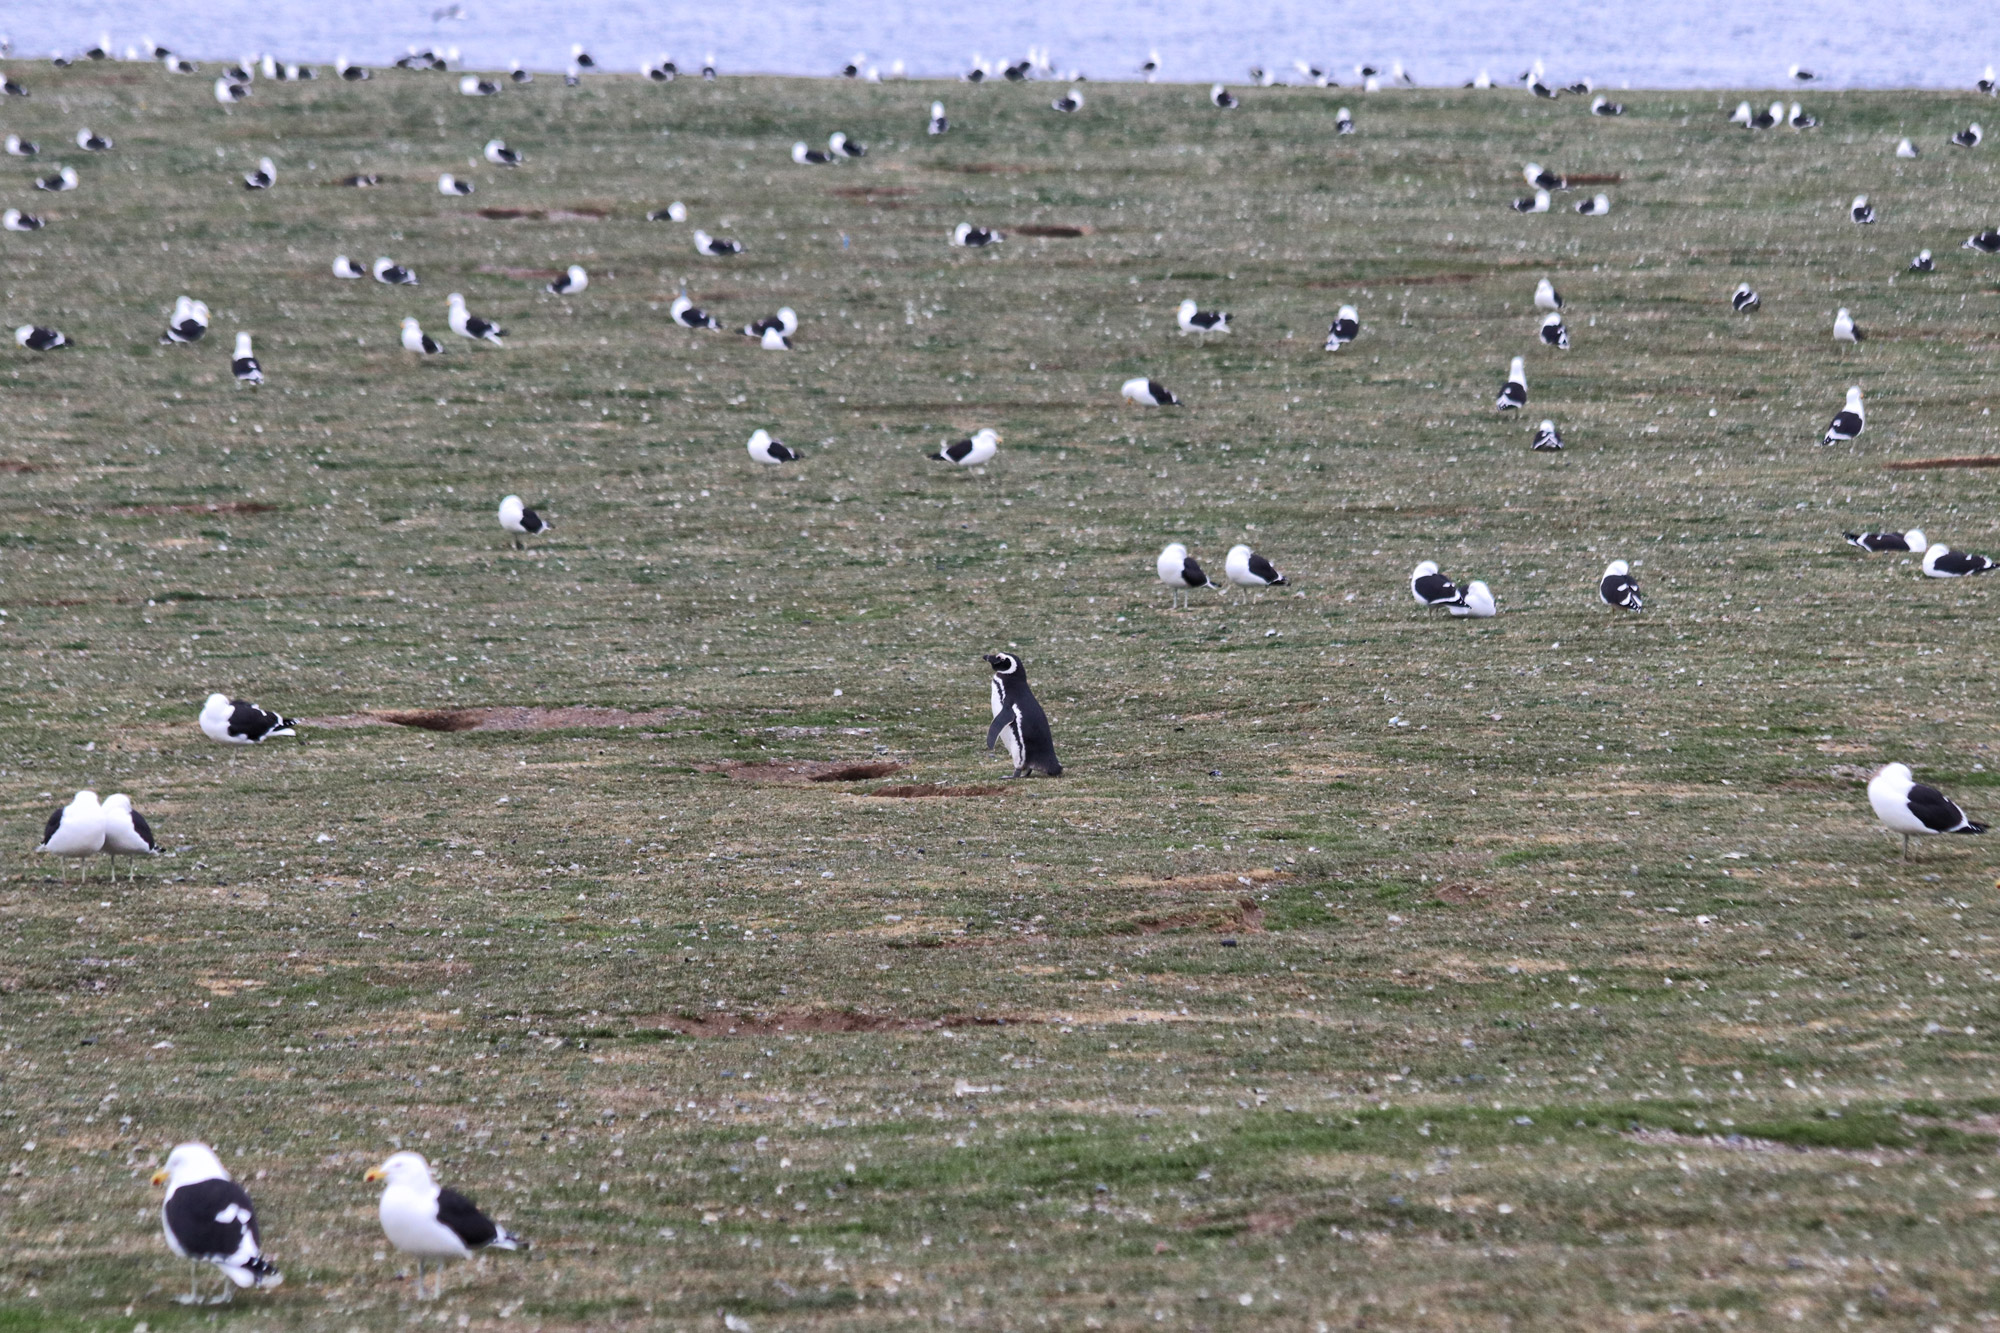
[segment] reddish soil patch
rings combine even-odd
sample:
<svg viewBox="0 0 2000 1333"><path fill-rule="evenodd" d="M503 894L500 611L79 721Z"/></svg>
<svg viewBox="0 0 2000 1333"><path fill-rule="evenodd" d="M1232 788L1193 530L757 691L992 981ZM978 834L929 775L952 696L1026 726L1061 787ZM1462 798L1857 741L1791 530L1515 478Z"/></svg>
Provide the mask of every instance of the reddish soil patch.
<svg viewBox="0 0 2000 1333"><path fill-rule="evenodd" d="M0 473L29 473L37 470L34 465L25 460L8 458L0 460Z"/></svg>
<svg viewBox="0 0 2000 1333"><path fill-rule="evenodd" d="M834 188L828 192L837 197L873 203L885 200L908 198L920 194L921 190L911 187L889 186L853 186Z"/></svg>
<svg viewBox="0 0 2000 1333"><path fill-rule="evenodd" d="M585 206L544 210L494 207L476 209L478 216L492 220L548 220L552 221L601 220L609 215L610 209Z"/></svg>
<svg viewBox="0 0 2000 1333"><path fill-rule="evenodd" d="M937 784L906 784L879 788L866 794L874 797L905 798L948 797L977 797L1003 794L1009 788L999 785L965 786L956 787Z"/></svg>
<svg viewBox="0 0 2000 1333"><path fill-rule="evenodd" d="M1218 932L1230 931L1252 933L1261 931L1264 912L1253 899L1243 898L1228 908L1191 910L1159 916L1144 916L1127 923L1126 930L1148 935L1188 929L1204 928Z"/></svg>
<svg viewBox="0 0 2000 1333"><path fill-rule="evenodd" d="M1887 470L1900 470L1905 471L1938 468L1981 468L2000 467L2000 456L1961 456L1957 457L1942 457L1918 460L1892 462L1884 465Z"/></svg>
<svg viewBox="0 0 2000 1333"><path fill-rule="evenodd" d="M1454 905L1461 905L1483 901L1492 891L1490 886L1473 883L1450 883L1439 887L1433 895L1437 901Z"/></svg>
<svg viewBox="0 0 2000 1333"><path fill-rule="evenodd" d="M915 1019L897 1015L828 1010L781 1010L763 1014L745 1015L716 1014L663 1016L640 1026L673 1031L685 1036L700 1038L768 1036L783 1033L833 1034L848 1033L926 1031L975 1026L997 1026L1037 1020L985 1015L952 1015L931 1019Z"/></svg>
<svg viewBox="0 0 2000 1333"><path fill-rule="evenodd" d="M1305 285L1312 288L1341 289L1368 286L1411 286L1448 285L1478 281L1490 275L1476 272L1451 272L1438 274L1389 276L1338 280L1325 280L1309 282Z"/></svg>
<svg viewBox="0 0 2000 1333"><path fill-rule="evenodd" d="M169 505L163 504L116 507L108 509L107 513L123 515L144 516L175 514L234 514L245 515L277 512L278 505L259 502L227 502L223 503Z"/></svg>
<svg viewBox="0 0 2000 1333"><path fill-rule="evenodd" d="M735 780L764 783L812 782L852 782L884 777L902 770L904 765L897 761L808 761L787 760L758 763L731 762L701 766L701 771L722 773Z"/></svg>
<svg viewBox="0 0 2000 1333"><path fill-rule="evenodd" d="M1567 184L1573 187L1614 184L1622 183L1622 173L1612 173L1586 174L1576 174L1565 177Z"/></svg>
<svg viewBox="0 0 2000 1333"><path fill-rule="evenodd" d="M632 712L620 709L586 706L544 708L499 706L469 708L386 711L304 720L305 725L326 728L346 728L379 725L394 725L441 732L480 731L529 731L569 728L651 725L699 715L685 708Z"/></svg>
<svg viewBox="0 0 2000 1333"><path fill-rule="evenodd" d="M1016 235L1027 237L1056 238L1068 238L1081 237L1095 234L1095 228L1089 225L1033 224L1022 224L1012 229Z"/></svg>

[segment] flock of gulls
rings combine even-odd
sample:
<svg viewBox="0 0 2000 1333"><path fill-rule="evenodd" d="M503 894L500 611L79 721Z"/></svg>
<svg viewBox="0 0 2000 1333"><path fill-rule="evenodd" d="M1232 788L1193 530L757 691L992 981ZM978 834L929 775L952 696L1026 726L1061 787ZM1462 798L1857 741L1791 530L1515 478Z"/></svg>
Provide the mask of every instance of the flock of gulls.
<svg viewBox="0 0 2000 1333"><path fill-rule="evenodd" d="M200 1302L199 1266L212 1264L225 1279L220 1301L237 1288L275 1288L283 1276L265 1256L253 1202L207 1145L187 1141L174 1149L153 1182L166 1188L162 1219L167 1246L196 1273L184 1302ZM423 1296L423 1266L486 1249L525 1249L527 1243L486 1217L466 1196L438 1185L423 1157L398 1151L365 1177L383 1185L378 1215L386 1238L417 1261L417 1295ZM87 866L95 856L135 860L159 851L152 829L127 795L82 791L48 818L38 851ZM1061 774L1050 726L1016 655L991 654L989 748L1004 743L1017 776ZM1913 835L1985 833L1986 828L1900 763L1889 763L1868 784L1869 803L1883 825L1902 836L1905 860ZM1223 559L1226 586L1215 583L1185 544L1174 540L1159 550L1155 572L1179 607L1200 590L1240 589L1245 595L1291 583L1266 555L1239 543ZM206 699L197 724L210 741L242 747L297 734L298 720L218 692ZM1925 576L1956 579L1992 571L1994 559L1953 549L1916 529L1844 534L1864 553L1919 552ZM1409 593L1424 608L1443 608L1454 618L1487 619L1500 613L1494 591L1482 580L1459 582L1425 559L1409 574ZM228 107L248 101L258 78L275 82L314 79L317 71L267 56L230 63L214 80L215 99ZM1057 114L1076 115L1087 107L1080 74L1057 75L1044 50L1017 62L973 61L963 79L1061 77L1072 86L1049 105ZM1563 296L1543 277L1532 294L1539 342L1560 352L1572 346ZM1746 100L1729 119L1751 131L1813 129L1821 123L1798 103L1780 101L1759 112ZM208 304L183 294L168 315L161 345L198 346L211 326ZM1628 560L1613 559L1597 581L1596 595L1604 606L1639 614L1646 605ZM446 296L445 326L465 341L504 347L507 330L470 310L461 292ZM335 279L418 287L416 271L384 255L365 268L340 254L330 264ZM1511 202L1519 213L1547 213L1554 197L1579 183L1534 161L1521 170L1531 192ZM518 548L552 530L548 518L510 494L497 506L497 522ZM740 333L767 350L789 351L799 330L798 314L788 306L740 327ZM835 130L822 149L800 139L789 150L792 162L816 168L866 157L868 147ZM940 447L931 460L976 468L996 458L1002 436L990 427ZM1854 385L1819 440L1827 446L1858 440L1867 422L1862 389ZM1188 298L1176 312L1180 333L1204 338L1230 335L1233 317ZM1516 354L1493 404L1496 412L1520 412L1531 401L1524 357ZM1158 380L1139 375L1120 386L1122 399L1146 408L1174 408L1182 401ZM457 86L466 97L491 97L535 77L517 62L504 77L464 74ZM746 442L754 463L776 467L801 462L802 454L760 427ZM1517 79L1537 99L1593 95L1589 80L1559 86L1537 63ZM239 384L255 387L265 380L248 331L236 331L230 369ZM59 329L31 322L15 329L15 341L31 353L49 353L74 345ZM1335 353L1364 333L1357 307L1341 305L1329 326L1324 349ZM667 313L679 327L718 331L725 326L682 292ZM421 358L445 353L414 315L401 318L400 346ZM700 256L722 260L743 253L740 242L695 227L689 241ZM946 238L954 248L985 248L1005 242L1000 229L964 222ZM197 74L198 64L148 40L127 55L156 61L175 74ZM575 298L590 287L586 269L571 264L544 287L550 295ZM393 63L403 69L448 70L456 53L414 49ZM39 192L74 192L83 182L75 167L64 165L32 182ZM280 188L280 170L267 156L241 178L250 192ZM1543 418L1531 433L1533 451L1560 451L1565 445L1554 418ZM524 156L496 137L482 147L484 161L508 169L522 166ZM115 152L116 143L85 125L73 136L78 152ZM11 206L0 217L8 231L38 231L47 220ZM1728 298L1735 313L1753 316L1762 300L1746 281ZM1853 343L1865 336L1845 307L1835 317L1834 340ZM1608 194L1594 193L1572 206L1582 216L1605 217L1613 206ZM649 80L671 81L679 68L665 55L640 63ZM859 54L839 72L847 78L881 79L884 72ZM579 45L563 77L572 84L599 63ZM1965 240L1965 249L2000 254L2000 232L1988 229ZM374 73L341 57L332 76L349 84L367 81ZM1978 149L1984 132L1975 122L1946 141L1958 150ZM942 101L932 102L925 130L935 137L952 128ZM1298 61L1299 76L1318 87L1339 87L1323 68ZM436 183L443 196L469 196L475 186L446 173ZM1354 71L1364 92L1380 89L1385 71L1363 64ZM1864 194L1849 206L1853 224L1874 224L1877 214ZM1218 110L1235 110L1241 100L1218 82L1208 97ZM9 133L6 153L35 159L40 145ZM648 220L686 224L690 210L675 201ZM1600 118L1623 115L1624 105L1596 95L1588 110ZM0 72L0 96L28 98L31 90ZM1917 273L1935 272L1933 253L1925 249L1909 265ZM77 59L112 59L108 36ZM1349 107L1335 116L1336 134L1356 132ZM343 183L360 189L380 184L377 176L357 173ZM1162 69L1156 52L1138 70L1149 83ZM1274 72L1252 69L1255 86L1275 86ZM1415 85L1397 64L1386 73L1392 84ZM1905 138L1894 151L1911 158L1921 151ZM1787 76L1804 84L1816 76L1794 66ZM717 77L712 55L701 64L702 78ZM1483 71L1467 87L1493 87ZM1996 93L1990 69L1979 89Z"/></svg>

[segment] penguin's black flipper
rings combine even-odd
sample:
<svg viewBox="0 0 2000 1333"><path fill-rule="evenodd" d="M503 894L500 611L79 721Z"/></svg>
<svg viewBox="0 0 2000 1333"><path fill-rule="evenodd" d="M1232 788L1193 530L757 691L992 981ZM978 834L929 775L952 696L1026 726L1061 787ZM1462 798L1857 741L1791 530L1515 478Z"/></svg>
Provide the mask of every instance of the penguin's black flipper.
<svg viewBox="0 0 2000 1333"><path fill-rule="evenodd" d="M1013 719L1011 710L1003 708L1001 712L995 715L990 726L985 748L988 752L992 751L1006 726Z"/></svg>

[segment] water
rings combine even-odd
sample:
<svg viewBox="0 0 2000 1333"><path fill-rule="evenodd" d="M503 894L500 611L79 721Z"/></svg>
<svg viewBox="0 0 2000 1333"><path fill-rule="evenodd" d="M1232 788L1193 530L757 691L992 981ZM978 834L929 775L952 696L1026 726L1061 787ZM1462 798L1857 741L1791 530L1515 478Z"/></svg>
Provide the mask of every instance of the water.
<svg viewBox="0 0 2000 1333"><path fill-rule="evenodd" d="M201 61L269 51L291 60L326 63L343 51L359 63L384 63L413 45L457 46L467 68L563 68L572 42L583 42L606 70L630 71L665 52L687 69L713 51L725 73L831 74L860 51L886 75L898 59L912 76L956 76L978 52L991 60L1046 46L1057 69L1101 80L1132 78L1149 51L1157 48L1168 80L1243 82L1252 64L1290 76L1298 58L1324 65L1347 84L1357 62L1403 61L1421 83L1457 85L1484 69L1506 83L1539 56L1555 81L1591 77L1604 87L1758 88L1782 85L1793 62L1817 71L1828 86L1968 88L2000 51L2000 25L1967 21L1979 7L1933 0L1811 0L1682 0L1669 4L1605 3L1601 0L1437 0L1427 6L1396 0L1240 0L1228 3L1026 0L1004 5L902 0L762 0L752 5L649 3L645 0L463 0L463 19L433 19L433 0L9 0L0 17L20 59L81 49L108 31L118 52L148 36Z"/></svg>

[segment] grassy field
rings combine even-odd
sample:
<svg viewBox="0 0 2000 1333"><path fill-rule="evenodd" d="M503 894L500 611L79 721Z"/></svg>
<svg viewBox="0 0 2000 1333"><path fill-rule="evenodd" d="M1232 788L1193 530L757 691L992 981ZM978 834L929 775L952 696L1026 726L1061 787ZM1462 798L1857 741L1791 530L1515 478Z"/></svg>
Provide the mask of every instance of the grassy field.
<svg viewBox="0 0 2000 1333"><path fill-rule="evenodd" d="M1224 115L1195 87L1091 86L1083 114L1056 116L1045 87L555 78L473 101L440 75L273 87L232 109L153 66L19 67L3 127L45 143L0 199L50 217L45 232L0 237L5 321L61 327L73 351L6 351L0 474L0 1158L0 1330L25 1329L676 1328L1270 1329L1970 1328L2000 1314L1992 840L1936 840L1909 866L1867 810L1866 773L1899 757L1986 819L2000 813L1992 587L1845 548L1841 530L1886 525L2000 555L1995 472L1888 466L1992 451L1999 261L1957 248L1996 216L1993 156L1942 142L1992 105L1974 94L1813 94L1822 129L1752 135L1723 123L1738 94L1631 93L1620 121L1504 93L1255 91ZM174 1141L210 1141L255 1194L285 1287L217 1312L182 1310L146 1177ZM401 1144L537 1244L456 1270L432 1314L381 1237L362 1172ZM82 786L130 793L169 851L114 888L31 855L46 813ZM1011 786L983 743L990 650L1025 657L1068 771ZM1151 559L1177 538L1218 573L1228 545L1251 540L1295 586L1171 613ZM225 750L193 725L211 689L315 719L295 742ZM1527 160L1615 179L1608 219L1509 212ZM1413 606L1404 581L1423 557L1496 590L1499 618L1460 623ZM668 324L681 289L733 326L790 303L803 321L791 354ZM1567 295L1573 351L1540 347L1529 296L1545 274ZM508 491L553 516L553 536L517 553L492 517ZM1005 443L981 473L925 460L941 440L990 424ZM788 147L841 128L871 148L861 162L795 168ZM1868 392L1869 429L1855 446L1815 446L1850 382ZM338 252L413 265L418 289L334 280ZM512 330L504 350L446 332L451 290ZM181 292L215 311L199 348L154 344ZM1594 581L1611 557L1632 560L1646 611L1599 606ZM781 472L751 465L743 441L762 425L806 454ZM1180 337L1181 298L1234 312L1227 338ZM1116 397L1130 374L1162 379L1186 406L1146 412ZM394 709L516 725L450 731L370 722ZM226 354L249 329L270 382L239 390ZM1513 354L1528 357L1529 410L1491 409ZM805 763L904 765L870 780L799 781ZM990 253L945 245L960 220L1013 232ZM428 361L396 345L406 313L448 344ZM1335 356L1320 341L1344 301L1366 331ZM987 796L875 796L903 783L1005 788ZM496 134L528 157L518 172L470 164ZM735 260L698 258L692 225L745 242ZM117 142L103 157L53 151L86 123ZM81 189L33 195L28 177L68 161ZM1528 430L1547 414L1570 448L1531 455ZM577 298L540 290L572 261L592 274ZM277 189L239 186L260 155L277 160ZM1728 308L1738 280L1764 295L1754 317ZM1870 339L1831 342L1841 304ZM644 221L680 198L689 226Z"/></svg>

